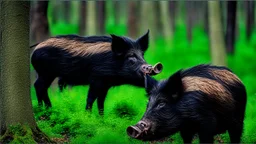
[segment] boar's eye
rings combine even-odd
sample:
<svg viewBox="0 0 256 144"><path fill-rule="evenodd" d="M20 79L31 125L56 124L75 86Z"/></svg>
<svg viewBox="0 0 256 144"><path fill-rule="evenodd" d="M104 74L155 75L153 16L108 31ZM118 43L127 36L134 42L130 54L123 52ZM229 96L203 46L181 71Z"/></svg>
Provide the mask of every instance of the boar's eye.
<svg viewBox="0 0 256 144"><path fill-rule="evenodd" d="M160 102L157 106L158 110L159 109L165 106L167 104L164 102Z"/></svg>
<svg viewBox="0 0 256 144"><path fill-rule="evenodd" d="M135 64L137 60L136 57L132 56L128 58L129 63L133 65L134 64Z"/></svg>

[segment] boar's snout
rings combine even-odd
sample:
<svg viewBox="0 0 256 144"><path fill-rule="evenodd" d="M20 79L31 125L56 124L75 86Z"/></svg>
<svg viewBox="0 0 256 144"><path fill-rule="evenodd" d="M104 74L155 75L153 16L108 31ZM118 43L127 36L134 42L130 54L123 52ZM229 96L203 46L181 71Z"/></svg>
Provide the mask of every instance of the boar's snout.
<svg viewBox="0 0 256 144"><path fill-rule="evenodd" d="M138 139L142 138L141 137L144 133L147 134L147 132L150 128L150 124L144 121L142 121L138 122L136 125L132 126L129 126L127 129L127 133L130 137Z"/></svg>
<svg viewBox="0 0 256 144"><path fill-rule="evenodd" d="M158 63L154 65L151 73L149 74L151 75L155 75L161 73L162 69L163 69L163 65L159 62Z"/></svg>
<svg viewBox="0 0 256 144"><path fill-rule="evenodd" d="M152 76L153 75L159 74L162 70L163 69L163 65L159 62L153 66L151 65L145 64L141 66L141 69L144 74L148 74Z"/></svg>

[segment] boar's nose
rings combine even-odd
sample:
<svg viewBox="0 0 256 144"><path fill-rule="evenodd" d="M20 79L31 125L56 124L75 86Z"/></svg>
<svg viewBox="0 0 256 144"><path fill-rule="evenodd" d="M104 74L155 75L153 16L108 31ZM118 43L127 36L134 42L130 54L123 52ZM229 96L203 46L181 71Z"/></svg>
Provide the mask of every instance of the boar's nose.
<svg viewBox="0 0 256 144"><path fill-rule="evenodd" d="M162 69L163 69L163 65L159 62L153 66L151 73L148 74L153 75L155 75L161 73Z"/></svg>
<svg viewBox="0 0 256 144"><path fill-rule="evenodd" d="M127 129L127 133L130 137L134 138L139 139L143 133L145 133L149 130L150 126L150 124L143 121L140 121L140 122L133 126L129 126Z"/></svg>

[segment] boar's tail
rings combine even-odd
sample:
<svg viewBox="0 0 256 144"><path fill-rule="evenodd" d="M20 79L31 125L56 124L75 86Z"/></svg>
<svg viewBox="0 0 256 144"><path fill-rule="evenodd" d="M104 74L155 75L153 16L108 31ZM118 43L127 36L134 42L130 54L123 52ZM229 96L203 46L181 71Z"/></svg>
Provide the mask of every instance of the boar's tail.
<svg viewBox="0 0 256 144"><path fill-rule="evenodd" d="M40 43L36 43L38 44L35 44L29 47L32 48L38 45Z"/></svg>

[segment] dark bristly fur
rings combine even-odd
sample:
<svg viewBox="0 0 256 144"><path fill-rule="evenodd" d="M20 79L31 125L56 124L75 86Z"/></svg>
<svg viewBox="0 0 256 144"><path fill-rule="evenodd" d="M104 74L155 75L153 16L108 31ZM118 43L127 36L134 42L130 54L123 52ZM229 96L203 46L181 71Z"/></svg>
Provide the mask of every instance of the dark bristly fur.
<svg viewBox="0 0 256 144"><path fill-rule="evenodd" d="M124 37L113 35L111 37L103 36L82 37L74 35L60 36L52 37L45 41L40 43L35 48L31 60L34 67L38 74L38 77L35 83L35 87L39 104L40 106L44 102L46 106L51 107L51 103L48 96L47 91L48 88L56 77L60 77L59 83L61 86L70 85L90 85L87 101L86 109L90 110L94 101L97 99L100 114L103 114L104 102L107 92L110 87L125 84L129 84L141 87L144 87L144 76L141 70L141 66L145 64L144 53L148 47L148 40L149 30L146 34L136 40L133 40L127 37Z"/></svg>
<svg viewBox="0 0 256 144"><path fill-rule="evenodd" d="M133 132L132 127L128 127L127 130L128 134L135 138L145 140L154 140L169 136L179 131L185 143L191 143L194 134L198 133L200 141L200 143L213 143L213 139L214 135L228 131L232 143L239 143L243 130L243 125L246 103L247 99L245 87L236 75L232 71L225 67L206 65L199 65L185 70L181 70L169 77L169 79L158 82L150 77L147 77L147 86L146 91L150 97L146 112L140 122L135 127L144 121L147 124L144 124L140 134L135 136L130 132Z"/></svg>

